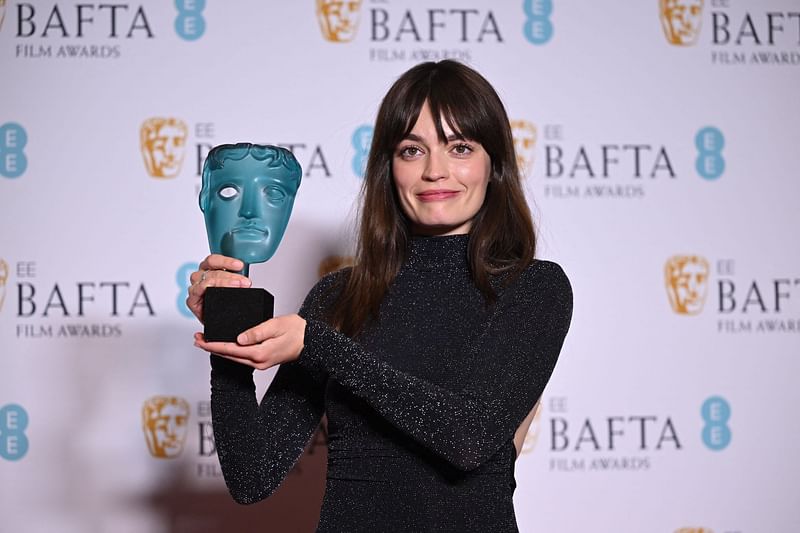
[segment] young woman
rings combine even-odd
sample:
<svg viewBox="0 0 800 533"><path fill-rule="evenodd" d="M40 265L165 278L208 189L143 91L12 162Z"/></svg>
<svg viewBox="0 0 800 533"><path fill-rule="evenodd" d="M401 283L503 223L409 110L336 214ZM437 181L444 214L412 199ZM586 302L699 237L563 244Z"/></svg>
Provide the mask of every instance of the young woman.
<svg viewBox="0 0 800 533"><path fill-rule="evenodd" d="M326 490L318 532L431 531L517 532L512 499L515 486L514 465L535 405L551 375L570 323L572 304L571 286L558 264L534 259L535 234L521 185L507 113L495 91L481 75L458 62L444 61L414 66L395 82L380 105L367 165L355 266L324 277L310 292L298 314L274 318L241 334L236 343L207 343L196 333L195 344L211 353L213 423L218 454L229 489L236 500L246 504L270 496L293 467L324 413L328 417L329 454ZM249 286L249 280L233 273L243 266L235 259L211 254L191 277L188 305L202 321L202 294L208 286ZM281 365L260 405L255 398L252 370Z"/></svg>

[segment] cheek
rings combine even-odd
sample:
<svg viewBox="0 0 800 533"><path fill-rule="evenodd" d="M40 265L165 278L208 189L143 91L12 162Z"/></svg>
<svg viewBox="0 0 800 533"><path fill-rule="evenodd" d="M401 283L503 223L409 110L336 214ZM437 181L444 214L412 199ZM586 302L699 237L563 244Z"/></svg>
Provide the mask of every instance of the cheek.
<svg viewBox="0 0 800 533"><path fill-rule="evenodd" d="M234 200L223 201L219 200L210 202L209 216L212 222L216 226L223 226L231 223L238 212L238 202Z"/></svg>
<svg viewBox="0 0 800 533"><path fill-rule="evenodd" d="M475 162L476 164L468 169L468 175L465 175L465 181L483 198L487 189L491 170L491 166L489 161L485 161L481 162Z"/></svg>
<svg viewBox="0 0 800 533"><path fill-rule="evenodd" d="M407 167L394 163L392 167L392 179L393 185L398 195L401 199L404 202L406 197L409 193L412 181L409 177L409 170Z"/></svg>

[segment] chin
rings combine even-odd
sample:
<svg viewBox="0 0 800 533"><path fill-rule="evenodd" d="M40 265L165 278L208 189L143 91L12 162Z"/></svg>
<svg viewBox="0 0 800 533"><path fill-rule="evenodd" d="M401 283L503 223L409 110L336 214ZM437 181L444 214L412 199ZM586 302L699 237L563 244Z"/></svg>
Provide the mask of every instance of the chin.
<svg viewBox="0 0 800 533"><path fill-rule="evenodd" d="M266 245L265 243L250 243L237 246L235 257L248 264L260 263L268 260L273 256L275 251L274 247Z"/></svg>
<svg viewBox="0 0 800 533"><path fill-rule="evenodd" d="M468 221L435 220L430 220L422 222L416 223L415 222L414 227L417 233L432 235L444 235L452 232L459 233L468 233L469 229Z"/></svg>
<svg viewBox="0 0 800 533"><path fill-rule="evenodd" d="M271 258L275 251L258 251L260 252L247 253L240 257L245 263L250 264L265 262Z"/></svg>

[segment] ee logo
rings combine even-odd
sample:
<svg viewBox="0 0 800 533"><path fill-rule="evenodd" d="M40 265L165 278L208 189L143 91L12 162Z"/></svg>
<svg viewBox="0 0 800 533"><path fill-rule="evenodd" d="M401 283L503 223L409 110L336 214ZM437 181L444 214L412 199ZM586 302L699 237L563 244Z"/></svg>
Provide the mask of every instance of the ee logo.
<svg viewBox="0 0 800 533"><path fill-rule="evenodd" d="M368 155L372 139L374 128L369 125L362 125L355 130L352 136L351 143L355 150L355 154L352 161L352 169L355 175L359 177L363 177L365 172Z"/></svg>
<svg viewBox="0 0 800 533"><path fill-rule="evenodd" d="M730 406L726 400L719 396L715 396L707 399L703 404L701 408L701 414L705 424L702 431L702 440L706 447L715 451L719 451L727 447L731 440L731 431L727 424L730 418L731 412Z"/></svg>
<svg viewBox="0 0 800 533"><path fill-rule="evenodd" d="M0 457L9 461L15 461L20 459L25 456L28 450L28 441L25 431L28 425L28 416L25 410L21 406L14 404L9 404L0 408Z"/></svg>
<svg viewBox="0 0 800 533"><path fill-rule="evenodd" d="M725 169L725 162L721 153L725 143L723 134L720 130L714 127L704 127L696 133L695 141L695 145L698 151L698 155L696 161L696 169L699 175L707 180L716 180L722 175Z"/></svg>
<svg viewBox="0 0 800 533"><path fill-rule="evenodd" d="M526 18L523 28L523 33L525 37L531 44L538 45L542 45L548 42L552 38L553 32L553 25L550 19L553 9L552 0L524 0L523 7Z"/></svg>
<svg viewBox="0 0 800 533"><path fill-rule="evenodd" d="M22 175L25 171L27 167L27 160L24 150L27 140L27 135L24 128L20 125L11 121L0 126L0 175L9 178L16 178Z"/></svg>
<svg viewBox="0 0 800 533"><path fill-rule="evenodd" d="M188 296L188 288L190 284L189 277L191 273L198 269L199 265L193 262L186 262L177 269L175 281L179 289L176 300L176 305L179 312L184 316L191 318L194 316L185 303Z"/></svg>
<svg viewBox="0 0 800 533"><path fill-rule="evenodd" d="M193 41L199 39L205 33L205 21L201 13L205 8L205 0L175 0L175 5L178 11L178 15L175 21L175 30L179 37L187 41Z"/></svg>

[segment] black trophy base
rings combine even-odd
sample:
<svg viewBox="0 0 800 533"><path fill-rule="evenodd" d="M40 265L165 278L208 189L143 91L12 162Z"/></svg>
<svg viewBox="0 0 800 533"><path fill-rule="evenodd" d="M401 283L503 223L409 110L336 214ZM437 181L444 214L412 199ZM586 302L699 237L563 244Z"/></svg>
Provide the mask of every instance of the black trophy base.
<svg viewBox="0 0 800 533"><path fill-rule="evenodd" d="M274 309L274 296L262 288L232 288L208 287L205 292L203 305L204 337L207 342L235 342L240 333L273 317Z"/></svg>

